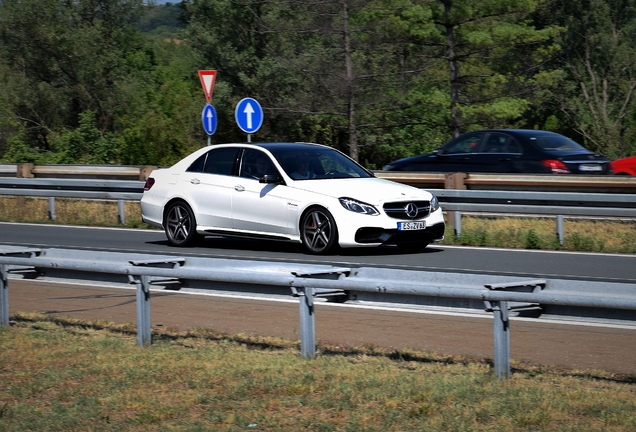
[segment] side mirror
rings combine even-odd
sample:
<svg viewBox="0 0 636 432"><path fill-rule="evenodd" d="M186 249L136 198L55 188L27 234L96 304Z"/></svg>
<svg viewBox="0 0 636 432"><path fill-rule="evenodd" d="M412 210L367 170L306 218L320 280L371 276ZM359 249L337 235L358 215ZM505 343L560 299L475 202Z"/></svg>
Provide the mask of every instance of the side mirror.
<svg viewBox="0 0 636 432"><path fill-rule="evenodd" d="M282 183L282 180L280 176L276 174L266 174L259 179L259 183L260 183L273 184L271 183L277 184Z"/></svg>

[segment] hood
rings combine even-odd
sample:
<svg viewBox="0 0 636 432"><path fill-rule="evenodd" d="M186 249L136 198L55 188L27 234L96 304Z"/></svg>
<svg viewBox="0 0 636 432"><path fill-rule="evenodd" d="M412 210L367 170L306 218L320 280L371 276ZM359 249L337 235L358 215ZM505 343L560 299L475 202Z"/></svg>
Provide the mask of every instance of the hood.
<svg viewBox="0 0 636 432"><path fill-rule="evenodd" d="M386 202L408 200L431 200L432 194L424 190L385 179L375 178L350 178L348 179L320 179L299 181L294 183L293 187L303 190L336 198L345 197L351 198L363 201L369 204L378 204Z"/></svg>

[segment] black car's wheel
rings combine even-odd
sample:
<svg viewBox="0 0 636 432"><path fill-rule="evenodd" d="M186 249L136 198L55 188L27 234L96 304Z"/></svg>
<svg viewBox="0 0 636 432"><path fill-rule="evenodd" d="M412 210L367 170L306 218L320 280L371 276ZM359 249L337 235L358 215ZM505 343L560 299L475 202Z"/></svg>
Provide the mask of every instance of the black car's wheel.
<svg viewBox="0 0 636 432"><path fill-rule="evenodd" d="M334 248L338 241L338 230L333 216L326 210L318 206L307 211L304 215L301 222L301 236L303 245L309 253L316 254L325 254Z"/></svg>
<svg viewBox="0 0 636 432"><path fill-rule="evenodd" d="M166 235L170 243L175 246L187 246L193 244L202 238L196 231L196 220L194 214L189 206L183 202L179 201L171 204L168 209L165 215L164 227Z"/></svg>

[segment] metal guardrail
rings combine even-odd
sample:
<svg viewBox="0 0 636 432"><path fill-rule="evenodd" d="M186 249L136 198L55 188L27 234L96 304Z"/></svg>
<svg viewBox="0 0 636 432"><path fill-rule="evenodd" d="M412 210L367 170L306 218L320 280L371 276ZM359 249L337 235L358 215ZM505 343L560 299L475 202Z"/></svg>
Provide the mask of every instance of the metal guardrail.
<svg viewBox="0 0 636 432"><path fill-rule="evenodd" d="M365 267L355 268L293 263L288 264L226 259L115 253L93 251L88 255L85 250L35 249L0 246L0 326L9 326L9 273L31 277L77 274L83 280L93 280L108 275L136 285L138 345L143 346L151 344L150 319L150 285L167 285L173 290L192 285L210 289L258 289L262 292L285 292L299 298L301 354L304 358L315 358L315 298L322 296L351 299L370 296L389 302L393 299L420 299L471 302L482 305L482 309L494 313L493 327L494 339L494 370L499 379L510 377L510 312L530 310L538 314L553 308L566 314L573 309L581 309L584 317L594 312L617 319L620 314L624 320L636 321L636 286L629 284L538 279L529 281L522 278L474 274L462 274L370 268Z"/></svg>
<svg viewBox="0 0 636 432"><path fill-rule="evenodd" d="M100 179L123 180L134 180L145 181L152 170L158 168L155 166L130 166L108 165L81 165L59 164L47 164L37 165L30 163L21 163L19 164L0 164L0 177L35 178L51 178Z"/></svg>
<svg viewBox="0 0 636 432"><path fill-rule="evenodd" d="M396 171L374 171L377 177L383 178L417 187L429 189L452 189L485 190L530 191L555 192L608 193L616 194L625 193L636 194L636 177L607 175L603 176L533 174L455 173L400 172Z"/></svg>
<svg viewBox="0 0 636 432"><path fill-rule="evenodd" d="M118 223L125 224L125 201L139 201L143 193L144 181L110 180L80 179L50 179L12 178L0 177L0 196L23 196L48 198L48 220L55 220L56 216L55 198L68 198L94 200L116 200L118 207Z"/></svg>
<svg viewBox="0 0 636 432"><path fill-rule="evenodd" d="M498 190L572 192L623 193L636 193L636 177L622 176L555 175L495 174L412 172L386 171L374 171L375 176L422 188L443 189ZM51 178L83 179L138 180L144 182L156 166L80 165L57 165L47 164L39 165L23 163L21 164L0 164L0 177L13 178L36 178L40 179Z"/></svg>
<svg viewBox="0 0 636 432"><path fill-rule="evenodd" d="M503 213L595 216L618 217L636 217L636 194L616 194L524 191L498 191L439 189L427 189L435 194L443 205L445 210L467 212L490 212ZM0 178L0 195L52 197L87 199L139 200L143 193L143 181L71 179L48 179Z"/></svg>
<svg viewBox="0 0 636 432"><path fill-rule="evenodd" d="M38 179L16 178L0 178L0 195L44 197L53 197L87 199L139 200L143 193L144 182L140 181L83 179Z"/></svg>

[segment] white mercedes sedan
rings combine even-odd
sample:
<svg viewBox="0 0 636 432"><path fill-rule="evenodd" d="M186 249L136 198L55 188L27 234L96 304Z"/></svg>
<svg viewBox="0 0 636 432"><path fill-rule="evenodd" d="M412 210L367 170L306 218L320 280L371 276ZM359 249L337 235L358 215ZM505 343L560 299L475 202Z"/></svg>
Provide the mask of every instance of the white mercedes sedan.
<svg viewBox="0 0 636 432"><path fill-rule="evenodd" d="M445 227L442 211L435 196L424 190L379 178L344 154L328 146L305 143L250 143L246 144L222 144L201 148L169 168L154 170L146 182L141 203L142 217L146 223L164 229L169 242L176 246L192 245L205 236L245 237L301 243L309 254L324 254L332 252L338 247L344 248L395 245L407 251L419 251L430 243L443 240Z"/></svg>

